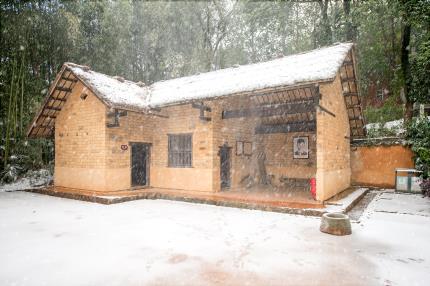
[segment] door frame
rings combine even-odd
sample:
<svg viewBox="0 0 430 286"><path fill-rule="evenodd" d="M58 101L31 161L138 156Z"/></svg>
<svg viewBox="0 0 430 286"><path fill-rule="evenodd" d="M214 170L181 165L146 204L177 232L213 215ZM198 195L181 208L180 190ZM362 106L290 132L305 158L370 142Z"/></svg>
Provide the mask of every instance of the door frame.
<svg viewBox="0 0 430 286"><path fill-rule="evenodd" d="M137 189L148 188L150 185L150 177L151 151L152 143L135 141L131 141L127 144L130 146L129 158L130 182L130 189ZM147 149L148 150L146 156L146 183L145 185L141 185L133 186L132 169L132 149L133 151L132 145L134 144L139 144L144 145Z"/></svg>
<svg viewBox="0 0 430 286"><path fill-rule="evenodd" d="M225 142L222 146L219 146L220 167L220 187L221 191L224 190L229 189L231 188L232 180L231 173L232 175L232 169L231 171L232 165L232 147L228 146ZM229 159L229 171L228 178L229 176L228 182L228 186L223 186L222 173L222 161L221 163L222 155L222 149L228 150L227 151L227 152Z"/></svg>

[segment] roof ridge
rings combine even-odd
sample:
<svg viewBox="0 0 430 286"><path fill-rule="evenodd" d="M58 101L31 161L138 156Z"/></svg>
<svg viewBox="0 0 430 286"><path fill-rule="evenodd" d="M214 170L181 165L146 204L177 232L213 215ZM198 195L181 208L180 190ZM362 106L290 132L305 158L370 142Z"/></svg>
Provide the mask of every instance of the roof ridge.
<svg viewBox="0 0 430 286"><path fill-rule="evenodd" d="M249 67L255 65L260 65L266 63L270 63L283 60L283 59L291 57L296 56L302 55L338 46L348 44L355 45L352 41L345 42L337 42L330 45L329 46L325 46L310 50L292 54L286 55L276 58L265 61L262 61L251 63L240 65L242 64L235 64L229 67L224 68L220 69L203 72L199 72L189 75L166 79L159 80L148 85L142 81L141 80L137 81L130 80L120 75L116 75L114 76L106 74L92 70L90 66L85 65L81 65L71 62L65 62L64 65L69 66L80 68L85 71L89 71L104 75L115 79L115 77L122 77L126 83L127 82L133 83L142 88L150 88L158 83L170 81L179 79L183 79L191 77L196 77L201 76L207 74L214 73L231 70L232 69L239 69L245 67ZM146 86L141 86L140 82L143 82Z"/></svg>
<svg viewBox="0 0 430 286"><path fill-rule="evenodd" d="M262 61L251 63L235 66L236 64L232 65L232 66L220 69L203 72L199 72L192 74L184 76L169 79L165 79L157 81L148 86L152 86L157 83L164 82L178 79L182 79L192 77L196 77L212 73L215 73L224 71L228 71L234 69L240 69L245 67L249 67L255 65L259 65L267 63L267 64L283 60L290 57L302 55L326 49L331 48L342 45L349 44L354 45L354 43L350 41L346 42L337 42L331 45L327 46L325 46L310 50L292 54L286 55L276 58L265 61Z"/></svg>

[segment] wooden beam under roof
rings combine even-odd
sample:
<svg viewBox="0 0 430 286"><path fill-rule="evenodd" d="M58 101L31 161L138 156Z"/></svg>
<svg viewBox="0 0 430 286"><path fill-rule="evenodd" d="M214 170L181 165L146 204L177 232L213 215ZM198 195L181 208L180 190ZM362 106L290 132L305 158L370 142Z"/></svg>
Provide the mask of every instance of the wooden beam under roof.
<svg viewBox="0 0 430 286"><path fill-rule="evenodd" d="M54 125L38 125L39 128L51 128L51 129L55 127Z"/></svg>
<svg viewBox="0 0 430 286"><path fill-rule="evenodd" d="M193 101L192 106L192 107L197 109L201 109L205 111L211 112L211 108L209 106L205 106L202 101L202 103L194 103Z"/></svg>
<svg viewBox="0 0 430 286"><path fill-rule="evenodd" d="M278 104L264 105L251 108L243 109L227 110L223 110L222 115L222 119L240 118L245 117L262 117L279 116L291 114L297 114L311 112L315 112L315 104L313 99L298 103L288 103Z"/></svg>
<svg viewBox="0 0 430 286"><path fill-rule="evenodd" d="M341 82L343 83L344 82L354 82L354 84L356 80L355 77L344 77L346 78L341 78Z"/></svg>
<svg viewBox="0 0 430 286"><path fill-rule="evenodd" d="M53 118L57 118L55 117L57 116L53 115L41 114L39 117Z"/></svg>
<svg viewBox="0 0 430 286"><path fill-rule="evenodd" d="M69 81L75 83L79 80L75 78L66 77L62 76L61 79L67 81Z"/></svg>
<svg viewBox="0 0 430 286"><path fill-rule="evenodd" d="M208 106L205 106L203 102L199 103L192 102L192 108L199 109L200 111L199 119L205 121L211 121L211 117L209 117L205 116L205 111L210 112L213 110Z"/></svg>
<svg viewBox="0 0 430 286"><path fill-rule="evenodd" d="M55 86L55 90L57 90L65 92L71 92L72 90L72 88L66 88L61 86L57 86L56 88Z"/></svg>
<svg viewBox="0 0 430 286"><path fill-rule="evenodd" d="M255 133L258 134L264 134L281 133L304 132L315 132L316 130L316 120L310 120L312 121L295 122L284 124L262 125L257 126L255 129Z"/></svg>
<svg viewBox="0 0 430 286"><path fill-rule="evenodd" d="M361 109L360 96L359 91L357 87L357 77L355 64L355 60L353 55L353 51L350 51L348 55L347 59L345 59L342 65L342 69L346 72L340 74L341 78L344 99L349 119L350 127L350 138L353 139L359 137L365 136L366 132L364 128L365 123L363 115ZM347 69L351 67L353 69Z"/></svg>
<svg viewBox="0 0 430 286"><path fill-rule="evenodd" d="M47 109L58 111L61 111L61 108L59 107L49 106L45 106L46 110Z"/></svg>
<svg viewBox="0 0 430 286"><path fill-rule="evenodd" d="M358 92L343 92L343 95L346 96L359 96Z"/></svg>
<svg viewBox="0 0 430 286"><path fill-rule="evenodd" d="M64 102L66 102L66 98L59 98L51 96L50 99L52 100L56 100Z"/></svg>

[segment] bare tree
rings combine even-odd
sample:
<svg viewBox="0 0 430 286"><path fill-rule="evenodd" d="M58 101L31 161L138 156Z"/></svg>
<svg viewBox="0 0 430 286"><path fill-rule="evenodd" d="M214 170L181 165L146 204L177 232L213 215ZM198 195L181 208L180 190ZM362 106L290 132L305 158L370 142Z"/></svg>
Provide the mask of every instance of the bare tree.
<svg viewBox="0 0 430 286"><path fill-rule="evenodd" d="M216 61L221 43L225 38L229 31L229 25L237 4L236 0L229 10L226 5L217 0L218 1L206 2L202 12L197 15L203 32L203 47L206 52L206 69L209 70L216 69L217 65Z"/></svg>

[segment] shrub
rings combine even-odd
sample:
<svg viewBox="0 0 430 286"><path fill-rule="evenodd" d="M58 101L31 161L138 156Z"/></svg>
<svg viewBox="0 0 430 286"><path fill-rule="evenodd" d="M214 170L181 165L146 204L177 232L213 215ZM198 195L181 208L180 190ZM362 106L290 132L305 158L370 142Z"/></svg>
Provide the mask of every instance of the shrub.
<svg viewBox="0 0 430 286"><path fill-rule="evenodd" d="M423 193L425 196L429 196L430 198L430 180L428 177L427 179L423 179L422 183L420 185L421 188Z"/></svg>
<svg viewBox="0 0 430 286"><path fill-rule="evenodd" d="M397 103L395 96L392 96L386 100L383 106L379 108L371 107L366 108L364 113L367 123L381 123L382 125L387 122L399 119L401 119L403 115L403 110L402 106Z"/></svg>
<svg viewBox="0 0 430 286"><path fill-rule="evenodd" d="M421 186L425 195L430 195L430 120L427 118L419 118L412 121L407 128L406 137L415 155L415 165L418 170L422 171L422 176L423 182Z"/></svg>

